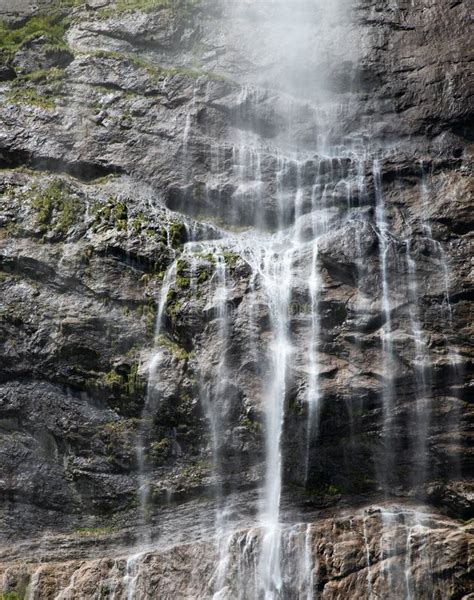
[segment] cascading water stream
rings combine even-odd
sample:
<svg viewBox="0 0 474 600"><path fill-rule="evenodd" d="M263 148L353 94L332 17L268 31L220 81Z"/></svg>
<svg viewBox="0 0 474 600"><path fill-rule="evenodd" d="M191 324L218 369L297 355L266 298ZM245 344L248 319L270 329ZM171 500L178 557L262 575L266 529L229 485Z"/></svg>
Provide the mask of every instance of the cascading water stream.
<svg viewBox="0 0 474 600"><path fill-rule="evenodd" d="M227 424L228 400L226 396L226 386L228 378L227 367L227 358L229 331L228 298L228 291L226 281L226 265L224 256L219 248L215 248L211 254L214 265L214 273L211 282L214 290L213 303L218 330L217 362L212 379L205 383L201 383L201 398L209 425L211 437L213 472L215 483L216 514L215 521L215 532L218 555L218 562L216 571L211 582L211 588L216 591L213 596L216 600L225 597L226 591L225 582L229 556L228 548L229 546L226 502L225 502L222 482L225 472L221 450L223 439Z"/></svg>
<svg viewBox="0 0 474 600"><path fill-rule="evenodd" d="M147 521L147 508L150 492L150 481L146 463L146 439L152 426L153 415L156 411L156 406L160 399L156 397L156 387L162 353L162 348L158 347L150 360L148 368L148 381L146 398L142 413L138 438L135 450L137 459L139 485L138 489L139 501L139 509L140 523L143 527ZM173 285L176 277L177 266L177 262L175 259L167 270L164 277L157 308L154 335L155 343L159 343L159 339L169 292ZM149 541L149 533L143 533L145 541Z"/></svg>
<svg viewBox="0 0 474 600"><path fill-rule="evenodd" d="M265 485L262 501L261 517L263 527L261 557L262 584L265 600L276 598L281 588L280 553L280 528L279 517L282 482L282 467L281 440L286 392L286 382L288 361L291 350L288 326L288 311L290 296L292 272L291 270L293 251L290 247L277 262L272 251L267 251L263 259L261 274L261 281L269 302L270 316L274 337L270 345L270 372L267 392L265 400L266 455Z"/></svg>
<svg viewBox="0 0 474 600"><path fill-rule="evenodd" d="M408 318L407 338L413 340L413 361L415 408L415 421L409 430L413 440L410 462L412 470L410 477L412 487L419 497L428 479L428 439L432 409L431 371L432 367L429 345L423 325L419 299L422 266L417 263L424 254L414 244L427 245L428 255L441 256L442 270L446 297L448 297L447 269L442 246L432 238L431 228L423 216L427 214L427 187L422 175L422 194L425 200L422 204L421 228L426 237L416 238L413 232L409 230L409 236L400 246L405 251L405 276L399 275L399 292L405 290ZM382 395L385 443L385 454L378 479L386 495L391 484L382 471L391 471L394 463L393 431L394 403L393 373L389 372L394 352L391 335L392 323L390 312L393 308L391 298L396 292L391 287L389 272L390 233L385 211L385 203L381 185L380 166L376 159L373 170L376 204L376 223L379 234L379 250L382 297L382 307L385 323L382 333L382 366L385 382ZM381 573L387 589L396 594L403 582L405 598L414 598L412 570L414 534L423 535L422 516L416 511L402 515L406 539L404 567L398 566L394 560L396 548L392 531L401 516L389 508L381 507L381 533L380 546L384 561ZM419 542L418 555L424 555L424 560L429 561L424 542ZM451 363L452 353L447 343Z"/></svg>
<svg viewBox="0 0 474 600"><path fill-rule="evenodd" d="M321 298L324 293L320 256L320 240L330 231L331 215L346 201L345 209L363 220L356 211L367 198L366 155L349 150L340 139L336 147L328 125L341 108L331 105L331 92L311 82L307 89L303 80L289 71L302 59L310 41L303 23L311 2L303 0L289 19L290 8L279 2L271 3L268 25L274 25L281 38L281 26L287 16L289 25L281 41L288 51L283 68L289 78L280 84L290 95L311 90L317 131L309 150L299 148L301 134L292 115L297 108L290 96L286 99L287 117L278 149L263 147L255 132L261 125L258 115L268 96L256 86L243 85L236 95L233 138L230 146L209 146L209 174L203 189L207 207L227 200L221 190L232 181L232 202L226 213L219 204L214 221L219 224L224 216L230 230L251 223L257 232L237 237L225 234L222 243L202 242L202 249L213 257L214 270L210 283L217 344L214 374L201 383L200 397L209 426L211 444L215 500L216 567L208 584L215 600L259 598L277 600L293 596L308 599L315 597L317 562L314 556L312 530L309 524L284 525L280 515L283 486L284 449L282 445L290 370L300 348L293 347L290 305L294 288L294 266L302 255L309 257L305 274L309 313L306 317L305 354L305 399L307 411L304 480L306 486L316 445L323 394L321 388ZM249 264L251 274L249 288L267 308L269 321L266 347L267 375L262 374L265 445L264 473L257 526L244 533L234 531L223 486L228 405L227 382L233 375L227 360L233 318L228 313L229 291L224 251L234 248ZM382 430L385 447L379 477L384 494L388 494L393 461L394 357L392 322L393 309L391 271L392 237L386 211L379 160L374 159L372 173L375 195L375 221L379 252L380 301L383 323L381 329ZM416 452L425 457L427 428L425 400L429 394L427 346L417 306L418 288L417 266L409 239L406 244L409 315L415 350L417 411ZM182 147L186 185L190 185L193 179L191 139L198 90L196 86L186 116ZM388 565L393 554L391 533L397 516L382 508L381 551ZM146 431L142 432L137 454L140 467L141 510L144 520L149 491L144 450ZM369 600L375 596L375 573L364 515L363 529ZM156 336L160 333L162 314L177 270L174 264L165 277L158 310ZM130 557L126 569L127 589L131 599L139 573L139 558ZM325 35L329 33L338 11L316 0ZM191 292L197 293L198 260L191 249L188 253ZM161 355L158 350L150 366L149 387L158 369ZM273 46L275 33L265 29L258 44ZM405 570L407 594L411 594L410 563ZM386 569L389 590L399 574ZM361 228L356 228L356 243L361 254ZM411 530L407 534L408 561L411 561ZM277 230L272 234L259 233L269 227ZM275 204L268 213L268 196ZM257 344L248 351L258 355ZM147 395L146 411L153 401ZM318 51L324 51L323 41L319 41ZM312 160L314 171L306 167ZM266 179L272 179L272 185L267 187ZM290 564L296 573L289 574Z"/></svg>
<svg viewBox="0 0 474 600"><path fill-rule="evenodd" d="M453 331L453 318L450 297L450 276L446 254L441 243L434 239L432 229L429 221L426 217L429 213L429 206L430 192L427 177L423 163L421 163L421 198L423 219L421 224L427 239L435 252L440 258L441 265L443 276L445 298L442 307L442 312L441 317L446 321L447 329L451 334ZM462 374L458 372L458 366L461 362L458 353L457 348L452 345L445 332L444 336L451 366L455 379L460 379Z"/></svg>
<svg viewBox="0 0 474 600"><path fill-rule="evenodd" d="M11 37L7 68L0 68L0 94L7 105L3 167L29 162L32 169L17 169L0 192L14 207L0 213L2 249L0 279L7 301L7 327L23 336L10 350L0 403L9 413L0 420L1 437L11 446L0 452L0 462L8 468L11 457L26 470L1 477L11 511L4 511L0 531L29 512L17 531L33 535L30 550L23 541L1 551L2 598L15 588L30 600L186 598L196 600L258 600L467 598L463 578L468 574L465 471L468 460L462 451L466 387L461 387L461 365L469 369L466 317L471 296L463 254L468 223L456 224L457 176L462 195L469 166L464 144L465 112L455 82L461 70L454 45L430 70L423 65L425 47L413 50L411 39L428 42L431 35L424 21L450 22L439 2L372 2L348 0L166 0L146 2L64 2L64 18L53 25L65 38L51 50L47 30L15 46L27 22L13 11L0 26ZM57 176L71 187L71 196L40 197L35 181ZM71 111L60 122L70 87L86 134L61 147L76 122ZM438 89L444 61L450 64L448 102L432 111L429 91ZM84 199L85 222L68 223ZM60 64L39 72L29 50L39 52L39 63ZM40 325L21 314L25 306L39 311ZM21 115L33 125L32 135L21 134ZM453 2L449 12L464 14L464 2ZM48 103L36 103L36 90L46 90ZM421 513L420 502L433 504L430 514ZM415 165L424 155L431 171ZM426 84L426 93L415 86L417 78Z"/></svg>
<svg viewBox="0 0 474 600"><path fill-rule="evenodd" d="M125 574L123 579L124 587L126 591L126 600L134 600L136 597L137 588L138 584L138 579L140 575L140 563L144 553L140 552L127 558L125 570Z"/></svg>
<svg viewBox="0 0 474 600"><path fill-rule="evenodd" d="M413 487L424 483L426 479L427 445L427 439L431 409L431 392L430 387L431 363L429 355L428 344L421 326L418 305L418 282L416 262L411 251L411 240L407 240L406 245L406 252L408 281L407 285L408 291L409 313L415 353L414 360L415 377L416 429L415 442L413 452L414 462L417 466L413 473Z"/></svg>
<svg viewBox="0 0 474 600"><path fill-rule="evenodd" d="M389 255L391 248L389 234L389 226L387 221L379 160L375 159L373 163L373 174L375 198L375 212L379 249L379 273L381 281L381 304L383 323L380 334L382 351L381 365L382 373L382 390L381 394L382 410L382 429L384 441L383 455L379 461L377 476L384 495L388 495L391 482L389 477L393 474L394 457L393 436L394 428L393 424L394 386L393 360L391 291L389 276ZM393 570L391 559L395 550L391 530L394 525L395 516L383 507L381 511L382 527L380 544L383 563L381 573L388 590L392 590L397 575Z"/></svg>
<svg viewBox="0 0 474 600"><path fill-rule="evenodd" d="M440 242L434 238L432 228L428 216L430 212L430 189L428 175L421 161L421 183L420 187L421 197L421 228L425 237L421 240L427 247L429 254L435 257L439 261L444 299L440 304L439 318L444 325L442 333L449 366L448 375L450 385L454 388L462 379L462 373L460 367L461 361L457 347L452 342L453 332L453 317L450 296L451 275L445 250ZM432 409L431 405L425 405L419 413L419 417L422 427L419 439L422 445L419 449L419 453L423 452L423 457L427 462L427 437ZM454 431L459 431L459 425L460 415L457 401L454 406L450 417ZM421 385L427 388L427 393L431 392L430 385L431 370L427 368L430 364L425 364ZM416 260L412 258L409 262L412 286L416 288L417 283L416 268ZM452 466L455 473L459 474L459 466L455 460ZM459 443L459 436L454 434L452 441L453 446Z"/></svg>
<svg viewBox="0 0 474 600"><path fill-rule="evenodd" d="M256 284L268 308L271 334L267 349L268 373L264 379L263 401L265 434L265 472L260 511L261 541L259 564L259 590L264 599L279 598L282 592L280 503L282 491L283 463L282 434L288 391L287 386L288 370L293 359L289 311L292 292L293 260L306 244L308 233L304 230L309 199L312 227L310 233L311 271L308 277L309 309L307 384L308 424L308 449L317 427L320 400L318 355L320 285L317 242L313 239L327 230L325 207L335 176L332 159L325 159L331 170L322 173L320 160L316 159L317 168L310 198L307 193L308 177L305 167L307 158L299 150L301 132L293 113L301 109L294 99L300 94L309 98L316 131L311 146L312 153L321 148L322 141L328 144L330 123L337 112L331 105L331 94L326 88L326 67L318 65L318 59L326 54L325 41L330 39L334 24L337 23L339 2L305 1L293 5L278 1L270 2L260 37L251 42L264 53L283 50L279 86L289 94L283 99L286 106L282 140L286 150L278 151L271 171L274 175L274 210L270 217L272 226L276 225L277 233L270 238L254 238L247 253ZM268 173L263 171L262 152L252 146L254 142L246 117L250 114L254 131L260 128L259 115L268 96L266 92L259 93L258 88L243 86L238 98L237 126L241 120L242 128L238 130L233 155L233 172L239 184L233 198L245 201L254 210L254 225L261 227L268 223L268 216L264 212L265 201L263 179ZM310 47L314 55L317 75L311 82L301 71ZM315 39L308 23L316 19L320 30L315 49ZM236 2L234 10L245 15L245 8ZM294 222L291 232L286 229Z"/></svg>
<svg viewBox="0 0 474 600"><path fill-rule="evenodd" d="M369 543L367 529L367 516L364 514L362 518L363 522L363 536L365 553L367 573L367 600L372 600L373 596L373 585L372 564Z"/></svg>
<svg viewBox="0 0 474 600"><path fill-rule="evenodd" d="M319 305L319 296L321 284L318 268L318 246L317 241L313 242L311 265L311 271L309 281L311 321L309 357L308 366L309 372L307 398L308 407L307 430L307 440L305 474L305 485L308 480L309 462L311 445L317 433L319 417L321 397L319 377L319 366L318 357L320 330Z"/></svg>
<svg viewBox="0 0 474 600"><path fill-rule="evenodd" d="M394 375L391 371L393 365L392 324L390 288L389 277L389 258L390 248L389 229L386 217L385 204L382 188L381 174L379 161L375 159L373 165L373 175L376 207L375 208L376 224L378 235L381 288L381 307L384 324L381 329L382 363L382 402L383 420L382 429L384 433L384 463L380 468L379 476L385 492L388 484L387 476L392 468L393 458L392 436L393 384Z"/></svg>

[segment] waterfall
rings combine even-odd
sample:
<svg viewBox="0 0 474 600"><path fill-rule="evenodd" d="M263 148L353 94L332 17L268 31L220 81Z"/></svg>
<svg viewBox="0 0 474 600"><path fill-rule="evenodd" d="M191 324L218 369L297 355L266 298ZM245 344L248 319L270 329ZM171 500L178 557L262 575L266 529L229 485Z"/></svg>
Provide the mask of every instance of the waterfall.
<svg viewBox="0 0 474 600"><path fill-rule="evenodd" d="M472 494L470 440L472 350L472 139L469 79L469 2L460 0L66 0L0 1L0 441L0 599L163 600L457 599L471 597Z"/></svg>
<svg viewBox="0 0 474 600"><path fill-rule="evenodd" d="M416 432L416 439L413 450L414 461L418 466L413 475L413 486L422 484L426 481L427 441L431 409L430 371L431 365L428 346L420 321L418 306L418 291L416 262L411 253L411 241L407 240L407 252L408 278L409 312L415 352L413 361L415 372Z"/></svg>
<svg viewBox="0 0 474 600"><path fill-rule="evenodd" d="M307 396L308 408L306 461L305 472L305 481L307 484L309 468L311 444L317 432L321 397L319 377L318 347L320 332L319 303L319 294L321 285L318 267L318 248L317 241L315 241L312 248L311 271L309 280L311 321L309 358L308 362L309 376Z"/></svg>
<svg viewBox="0 0 474 600"><path fill-rule="evenodd" d="M392 337L391 295L389 277L389 257L391 250L391 246L389 234L389 227L386 217L385 204L382 186L380 166L379 160L375 159L373 165L373 174L376 208L375 206L376 225L378 234L379 254L379 263L381 286L381 309L383 324L380 331L382 351L381 365L382 371L382 404L383 418L382 429L384 436L384 454L379 475L383 487L387 487L389 483L388 476L393 467L392 425L393 413L393 387L394 375L392 371L394 367Z"/></svg>
<svg viewBox="0 0 474 600"><path fill-rule="evenodd" d="M269 378L265 401L266 451L266 470L262 509L263 538L261 556L262 582L265 598L270 600L281 588L280 553L280 531L279 516L282 479L282 464L281 441L286 392L286 382L288 361L291 350L288 327L288 312L291 284L291 269L292 249L290 249L276 262L273 252L267 252L263 259L262 276L262 284L269 300L270 317L275 339L270 343L271 362Z"/></svg>
<svg viewBox="0 0 474 600"><path fill-rule="evenodd" d="M201 397L209 424L211 438L212 452L213 474L215 481L216 513L215 524L218 553L218 563L212 586L217 591L214 595L215 599L221 598L225 592L225 581L229 557L228 553L229 539L228 541L226 506L223 490L223 478L225 474L225 465L221 454L228 416L228 402L226 385L228 380L227 365L228 340L229 336L228 291L226 285L226 265L224 257L218 248L211 253L212 261L215 265L214 272L211 282L214 290L214 296L212 300L218 329L218 341L216 363L213 377L207 383L201 382Z"/></svg>

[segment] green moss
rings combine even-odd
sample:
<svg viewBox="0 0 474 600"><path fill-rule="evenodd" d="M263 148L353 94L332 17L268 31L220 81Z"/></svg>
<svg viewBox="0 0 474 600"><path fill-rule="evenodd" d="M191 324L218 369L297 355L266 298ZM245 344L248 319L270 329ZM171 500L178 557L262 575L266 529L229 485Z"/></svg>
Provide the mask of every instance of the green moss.
<svg viewBox="0 0 474 600"><path fill-rule="evenodd" d="M143 212L139 212L138 214L134 216L131 222L131 227L133 231L138 232L142 230L145 225L147 221L147 220Z"/></svg>
<svg viewBox="0 0 474 600"><path fill-rule="evenodd" d="M103 185L112 181L118 177L119 177L117 174L111 173L98 178L94 179L91 181L86 183L86 185L88 185L96 187L100 185Z"/></svg>
<svg viewBox="0 0 474 600"><path fill-rule="evenodd" d="M139 363L134 363L131 367L127 380L127 391L129 395L134 396L142 393L145 389L145 385L139 374Z"/></svg>
<svg viewBox="0 0 474 600"><path fill-rule="evenodd" d="M100 51L88 52L84 56L101 58L106 59L111 58L119 60L125 60L134 65L135 67L147 70L150 75L155 76L159 74L160 70L159 68L138 56L123 52L99 50ZM107 88L103 88L108 92Z"/></svg>
<svg viewBox="0 0 474 600"><path fill-rule="evenodd" d="M29 81L35 83L48 83L63 80L66 75L65 70L56 67L52 67L54 68L40 70L27 74L22 77L17 79L15 83L19 81Z"/></svg>
<svg viewBox="0 0 474 600"><path fill-rule="evenodd" d="M18 26L16 24L5 21L0 21L0 50L12 54L21 48L30 41L41 38L48 45L63 48L67 47L65 36L67 26L67 22L63 15L54 10L50 9L49 14L36 15L31 17L25 22Z"/></svg>
<svg viewBox="0 0 474 600"><path fill-rule="evenodd" d="M202 284L206 282L209 278L210 277L210 273L206 270L202 270L199 275L197 279L198 284Z"/></svg>
<svg viewBox="0 0 474 600"><path fill-rule="evenodd" d="M55 0L55 2L53 2L53 6L66 8L72 8L80 6L84 4L84 0Z"/></svg>
<svg viewBox="0 0 474 600"><path fill-rule="evenodd" d="M182 276L177 276L176 279L176 284L177 288L182 289L188 289L190 286L190 280L188 277Z"/></svg>
<svg viewBox="0 0 474 600"><path fill-rule="evenodd" d="M57 221L56 229L63 233L67 233L74 224L78 216L77 211L78 207L80 206L76 199L70 197L63 199L63 204L62 209L59 213Z"/></svg>
<svg viewBox="0 0 474 600"><path fill-rule="evenodd" d="M255 434L260 432L262 428L261 423L257 421L252 420L247 417L244 417L240 422L241 425L250 431Z"/></svg>
<svg viewBox="0 0 474 600"><path fill-rule="evenodd" d="M107 59L112 58L119 60L125 60L132 64L137 68L145 69L151 77L152 81L154 80L158 81L163 79L164 77L169 78L180 75L195 79L202 77L217 81L225 81L226 78L218 74L200 69L193 69L186 67L181 67L177 66L169 68L151 63L140 57L125 52L100 50L92 52L85 53L85 56L89 56ZM132 96L138 93L131 90L124 91L124 94L128 94ZM105 93L110 91L106 88L102 88ZM104 9L108 11L112 11L112 9ZM109 12L109 15L113 13Z"/></svg>
<svg viewBox="0 0 474 600"><path fill-rule="evenodd" d="M103 18L107 18L115 14L134 11L151 12L167 8L171 8L181 12L185 11L191 7L196 3L196 0L117 0L116 4L110 8L105 8L98 12L98 15Z"/></svg>
<svg viewBox="0 0 474 600"><path fill-rule="evenodd" d="M140 421L137 419L132 418L130 419L122 419L106 423L97 429L102 430L105 434L114 436L119 437L127 434L131 432L135 432L139 425Z"/></svg>
<svg viewBox="0 0 474 600"><path fill-rule="evenodd" d="M20 231L20 229L19 224L13 221L10 221L6 223L4 227L3 227L6 232L8 236L15 237Z"/></svg>
<svg viewBox="0 0 474 600"><path fill-rule="evenodd" d="M184 259L180 259L177 261L176 272L176 278L175 285L177 290L187 290L190 286L190 281L189 277L185 274L187 267L187 263Z"/></svg>
<svg viewBox="0 0 474 600"><path fill-rule="evenodd" d="M237 253L229 251L227 251L223 253L223 257L225 262L227 266L231 268L235 267L240 258L240 257Z"/></svg>
<svg viewBox="0 0 474 600"><path fill-rule="evenodd" d="M128 210L125 203L110 196L104 205L96 205L93 210L94 218L93 230L97 231L104 228L112 227L120 231L126 231L128 227Z"/></svg>
<svg viewBox="0 0 474 600"><path fill-rule="evenodd" d="M202 253L196 253L194 257L199 258L205 261L210 263L211 265L215 265L216 261L215 255L212 253L206 253L200 252Z"/></svg>
<svg viewBox="0 0 474 600"><path fill-rule="evenodd" d="M7 92L6 96L9 102L13 104L36 106L49 111L55 107L53 100L47 95L41 95L36 89L28 87L15 87Z"/></svg>
<svg viewBox="0 0 474 600"><path fill-rule="evenodd" d="M157 345L164 347L169 350L172 355L179 360L187 360L192 357L192 352L188 352L188 351L166 336L161 334L156 341Z"/></svg>
<svg viewBox="0 0 474 600"><path fill-rule="evenodd" d="M22 597L16 592L8 592L6 593L1 593L0 596L0 600L22 600Z"/></svg>
<svg viewBox="0 0 474 600"><path fill-rule="evenodd" d="M123 376L119 375L115 370L111 370L110 372L106 373L103 377L103 384L107 387L122 386L124 382Z"/></svg>
<svg viewBox="0 0 474 600"><path fill-rule="evenodd" d="M142 283L145 285L148 285L154 278L154 274L150 273L146 273L141 276L140 281Z"/></svg>
<svg viewBox="0 0 474 600"><path fill-rule="evenodd" d="M17 276L14 275L0 270L0 283L17 279Z"/></svg>
<svg viewBox="0 0 474 600"><path fill-rule="evenodd" d="M166 312L172 322L176 322L177 315L181 308L182 304L178 297L178 295L174 289L170 289L168 293L166 304Z"/></svg>
<svg viewBox="0 0 474 600"><path fill-rule="evenodd" d="M156 306L153 300L150 299L147 303L142 305L138 307L137 313L139 317L145 320L146 329L148 334L152 334L154 332L156 321Z"/></svg>
<svg viewBox="0 0 474 600"><path fill-rule="evenodd" d="M43 234L50 230L63 234L67 234L70 229L78 220L83 212L83 208L82 204L76 196L72 195L70 190L65 182L61 179L55 179L42 189L34 188L31 200L31 205L35 212L40 229Z"/></svg>
<svg viewBox="0 0 474 600"><path fill-rule="evenodd" d="M186 240L186 228L184 223L172 223L170 227L169 236L170 242L172 247L177 248L183 245Z"/></svg>
<svg viewBox="0 0 474 600"><path fill-rule="evenodd" d="M191 483L197 483L201 481L207 474L209 469L209 465L204 461L200 461L193 465L189 465L182 469L180 476L184 478Z"/></svg>
<svg viewBox="0 0 474 600"><path fill-rule="evenodd" d="M127 372L121 374L114 369L104 374L102 378L102 385L108 388L116 389L121 395L126 397L135 396L144 392L145 390L145 383L139 375L139 367L138 363L133 363Z"/></svg>
<svg viewBox="0 0 474 600"><path fill-rule="evenodd" d="M168 457L172 446L171 440L164 436L160 441L154 442L150 446L149 455L151 459L156 463L160 463Z"/></svg>
<svg viewBox="0 0 474 600"><path fill-rule="evenodd" d="M146 383L139 373L139 363L135 362L121 372L114 368L108 372L103 374L100 383L101 387L110 390L108 391L120 399L125 400L141 396L145 391L146 387Z"/></svg>
<svg viewBox="0 0 474 600"><path fill-rule="evenodd" d="M184 224L185 223L176 222L169 224L168 228L165 227L162 231L160 241L166 246L170 245L173 249L178 249L185 243L186 239L186 228Z"/></svg>
<svg viewBox="0 0 474 600"><path fill-rule="evenodd" d="M314 496L316 497L333 496L338 496L342 491L335 485L331 483L325 483L320 481L317 483L312 485L310 484L305 488L304 493L310 497Z"/></svg>
<svg viewBox="0 0 474 600"><path fill-rule="evenodd" d="M78 528L74 530L75 534L81 537L91 537L96 536L109 535L115 532L117 530L111 526L101 526L103 527L85 528Z"/></svg>
<svg viewBox="0 0 474 600"><path fill-rule="evenodd" d="M11 89L6 93L7 97L11 103L37 106L41 108L49 110L55 107L56 98L63 88L63 81L66 76L65 69L55 68L40 70L24 75L17 77L11 84Z"/></svg>
<svg viewBox="0 0 474 600"><path fill-rule="evenodd" d="M125 204L121 202L117 202L114 208L113 213L113 217L114 221L119 229L121 228L126 229L128 216L127 215L127 208Z"/></svg>
<svg viewBox="0 0 474 600"><path fill-rule="evenodd" d="M339 495L340 491L337 486L336 486L333 484L329 484L326 489L326 493L331 496Z"/></svg>
<svg viewBox="0 0 474 600"><path fill-rule="evenodd" d="M218 81L226 81L226 78L223 76L213 72L200 69L194 69L183 67L175 66L177 67L165 68L161 67L159 70L159 75L163 77L171 78L179 75L188 77L192 79L198 79L204 77L211 80Z"/></svg>
<svg viewBox="0 0 474 600"><path fill-rule="evenodd" d="M136 438L136 433L140 423L139 418L125 418L119 420L110 422L97 428L98 437L105 443L108 454L107 461L112 464L126 460L132 461L134 445Z"/></svg>

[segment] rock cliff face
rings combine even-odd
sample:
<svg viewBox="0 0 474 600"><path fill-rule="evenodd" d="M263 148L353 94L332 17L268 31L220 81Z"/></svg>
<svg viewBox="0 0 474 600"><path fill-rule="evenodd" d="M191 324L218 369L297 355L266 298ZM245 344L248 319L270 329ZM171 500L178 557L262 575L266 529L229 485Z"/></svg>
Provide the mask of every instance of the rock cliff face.
<svg viewBox="0 0 474 600"><path fill-rule="evenodd" d="M336 518L319 518L316 524L301 524L284 528L282 538L282 593L289 597L319 597L325 599L383 597L388 588L396 598L423 598L429 596L455 598L463 597L469 588L469 569L470 535L466 529L446 519L416 512L409 508L392 512L390 526L382 525L379 509L369 508L349 516L341 514ZM35 598L88 598L131 597L143 598L188 599L211 597L219 557L213 542L198 540L125 557L110 550L108 556L94 557L95 548L90 546L82 551L89 553L87 558L78 557L78 548L72 548L64 538L55 538L55 554L45 554L49 559L40 565L27 562L11 564L3 573L6 584L17 589L28 581L34 581ZM236 531L229 543L232 566L226 576L226 597L257 598L255 559L261 541L256 530ZM62 563L65 552L75 559ZM311 563L307 559L310 545L313 549ZM429 556L430 568L425 568Z"/></svg>
<svg viewBox="0 0 474 600"><path fill-rule="evenodd" d="M269 591L269 598L468 598L472 506L469 379L472 372L472 54L467 1L345 1L329 12L320 3L296 2L289 12L278 2L110 0L22 3L2 0L0 34L0 311L0 479L3 593L8 598L257 598ZM262 486L269 481L273 442L281 464L281 575L260 586L259 556L265 555L265 531L258 517ZM281 425L273 439L268 389L281 393ZM272 348L280 333L288 342L282 364Z"/></svg>

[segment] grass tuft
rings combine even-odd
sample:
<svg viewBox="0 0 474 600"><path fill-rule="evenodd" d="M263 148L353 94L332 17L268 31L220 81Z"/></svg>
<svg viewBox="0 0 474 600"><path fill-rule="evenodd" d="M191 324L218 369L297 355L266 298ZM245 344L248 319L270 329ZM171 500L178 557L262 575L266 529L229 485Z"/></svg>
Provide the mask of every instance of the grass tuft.
<svg viewBox="0 0 474 600"><path fill-rule="evenodd" d="M46 44L61 48L67 48L65 36L67 26L66 21L60 14L51 14L34 16L30 18L19 27L6 21L0 21L0 50L10 54L14 53L30 42L41 38Z"/></svg>
<svg viewBox="0 0 474 600"><path fill-rule="evenodd" d="M177 10L186 10L195 4L197 0L118 0L114 7L101 9L98 13L100 17L105 18L118 14L136 11L151 12L167 8L173 8Z"/></svg>
<svg viewBox="0 0 474 600"><path fill-rule="evenodd" d="M35 106L47 110L54 109L55 105L53 101L50 97L39 94L37 90L33 88L25 88L15 87L7 92L6 96L9 102L13 104Z"/></svg>

